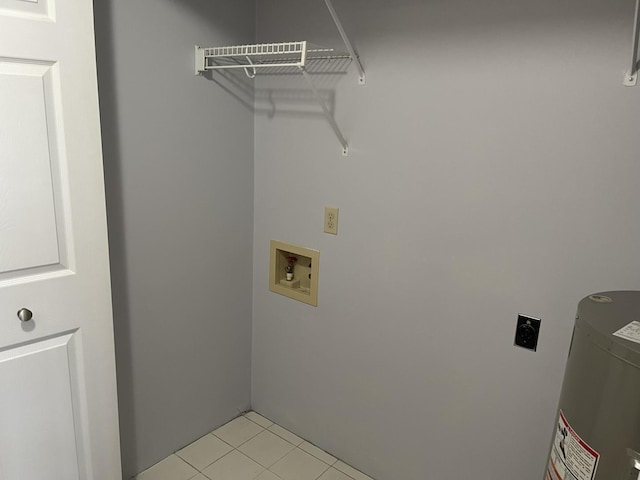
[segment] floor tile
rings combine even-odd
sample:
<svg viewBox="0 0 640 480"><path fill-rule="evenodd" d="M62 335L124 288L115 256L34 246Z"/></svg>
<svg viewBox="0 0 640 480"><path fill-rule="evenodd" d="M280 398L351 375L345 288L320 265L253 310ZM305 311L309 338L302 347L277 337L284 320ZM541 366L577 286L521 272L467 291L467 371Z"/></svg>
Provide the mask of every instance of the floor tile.
<svg viewBox="0 0 640 480"><path fill-rule="evenodd" d="M213 434L222 440L236 448L259 433L264 430L262 427L242 416L240 416L214 431Z"/></svg>
<svg viewBox="0 0 640 480"><path fill-rule="evenodd" d="M328 469L328 470L320 476L318 480L353 480L352 478L341 472L332 467L332 468Z"/></svg>
<svg viewBox="0 0 640 480"><path fill-rule="evenodd" d="M339 460L332 466L336 469L346 474L355 480L373 480L372 478Z"/></svg>
<svg viewBox="0 0 640 480"><path fill-rule="evenodd" d="M299 445L299 448L312 455L322 461L330 465L332 465L338 460L323 450L308 442L305 441Z"/></svg>
<svg viewBox="0 0 640 480"><path fill-rule="evenodd" d="M141 473L137 475L136 480L189 480L199 472L176 455L170 455L170 456Z"/></svg>
<svg viewBox="0 0 640 480"><path fill-rule="evenodd" d="M297 448L275 463L270 469L284 480L316 480L323 472L329 468L329 465L321 461L309 454Z"/></svg>
<svg viewBox="0 0 640 480"><path fill-rule="evenodd" d="M255 480L282 480L282 479L273 473L266 469L263 473L258 476Z"/></svg>
<svg viewBox="0 0 640 480"><path fill-rule="evenodd" d="M214 435L208 434L179 451L175 453L177 455L200 471L228 453L234 448L224 442Z"/></svg>
<svg viewBox="0 0 640 480"><path fill-rule="evenodd" d="M297 446L303 442L303 439L299 437L291 432L276 424L274 424L268 429L272 432L286 440L291 443Z"/></svg>
<svg viewBox="0 0 640 480"><path fill-rule="evenodd" d="M268 430L265 430L242 445L237 449L263 466L268 468L283 457L296 447Z"/></svg>
<svg viewBox="0 0 640 480"><path fill-rule="evenodd" d="M264 428L269 428L272 424L273 426L273 422L259 414L254 411L250 411L245 414L245 417L263 427Z"/></svg>
<svg viewBox="0 0 640 480"><path fill-rule="evenodd" d="M201 472L211 480L253 480L266 469L265 468L236 450L234 450L211 465Z"/></svg>

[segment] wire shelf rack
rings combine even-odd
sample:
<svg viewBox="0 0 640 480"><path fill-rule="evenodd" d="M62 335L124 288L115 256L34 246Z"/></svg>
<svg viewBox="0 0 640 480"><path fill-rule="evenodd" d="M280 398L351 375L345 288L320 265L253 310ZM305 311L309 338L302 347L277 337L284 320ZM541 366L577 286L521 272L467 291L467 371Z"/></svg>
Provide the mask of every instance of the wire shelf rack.
<svg viewBox="0 0 640 480"><path fill-rule="evenodd" d="M348 52L342 52L327 48L322 48L303 41L212 47L195 46L195 75L201 75L207 71L243 69L248 77L254 78L260 73L275 75L284 75L293 73L302 74L342 147L342 155L348 155L349 149L348 143L319 91L312 81L311 75L322 71L328 67L327 73L335 73L337 67L354 62L359 72L358 84L366 85L365 72L361 62L338 17L331 0L323 0L332 18ZM318 68L309 68L314 65Z"/></svg>
<svg viewBox="0 0 640 480"><path fill-rule="evenodd" d="M244 69L248 76L252 77L260 73L274 74L292 72L306 67L311 63L321 61L325 62L351 60L351 56L347 53L327 48L323 48L310 44L305 41L290 42L201 48L196 46L196 73L201 73L208 70Z"/></svg>

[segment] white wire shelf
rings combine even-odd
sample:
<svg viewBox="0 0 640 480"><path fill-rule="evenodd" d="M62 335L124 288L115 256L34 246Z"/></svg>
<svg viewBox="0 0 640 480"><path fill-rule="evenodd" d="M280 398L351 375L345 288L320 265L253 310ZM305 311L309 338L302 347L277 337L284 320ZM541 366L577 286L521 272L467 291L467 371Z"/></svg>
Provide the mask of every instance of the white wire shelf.
<svg viewBox="0 0 640 480"><path fill-rule="evenodd" d="M244 69L248 76L252 77L259 73L284 73L290 69L301 69L307 67L310 62L319 61L329 62L335 60L350 60L351 56L347 53L327 48L321 48L303 41L214 47L205 48L196 46L196 73L201 73L210 70Z"/></svg>
<svg viewBox="0 0 640 480"><path fill-rule="evenodd" d="M336 73L336 68L348 62L354 62L359 72L358 84L366 85L365 72L361 62L338 17L331 0L323 0L349 53L326 48L321 48L304 41L213 47L203 47L195 46L195 73L200 76L207 71L243 69L248 77L253 78L260 73L275 75L284 75L293 73L302 74L341 145L343 155L348 155L349 145L319 91L313 83L311 75L317 73ZM308 68L314 64L318 66L317 70Z"/></svg>

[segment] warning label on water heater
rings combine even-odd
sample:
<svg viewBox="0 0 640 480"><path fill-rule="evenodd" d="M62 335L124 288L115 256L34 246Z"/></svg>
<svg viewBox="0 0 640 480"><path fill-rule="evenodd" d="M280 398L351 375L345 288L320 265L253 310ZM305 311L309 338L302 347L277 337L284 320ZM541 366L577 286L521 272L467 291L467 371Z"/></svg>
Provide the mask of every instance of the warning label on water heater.
<svg viewBox="0 0 640 480"><path fill-rule="evenodd" d="M595 475L599 458L599 454L586 444L576 433L571 427L564 416L563 412L560 411L557 428L550 456L549 463L545 480L593 480Z"/></svg>
<svg viewBox="0 0 640 480"><path fill-rule="evenodd" d="M638 343L640 343L640 322L635 320L612 334L615 336Z"/></svg>

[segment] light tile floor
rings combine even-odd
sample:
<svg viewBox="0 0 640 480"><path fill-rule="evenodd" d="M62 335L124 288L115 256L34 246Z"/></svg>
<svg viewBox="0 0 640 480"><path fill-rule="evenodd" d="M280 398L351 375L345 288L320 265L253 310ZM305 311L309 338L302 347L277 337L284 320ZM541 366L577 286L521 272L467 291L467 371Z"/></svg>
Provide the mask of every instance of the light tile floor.
<svg viewBox="0 0 640 480"><path fill-rule="evenodd" d="M168 457L137 476L136 480L374 480L294 434L256 413L251 411L233 420Z"/></svg>

